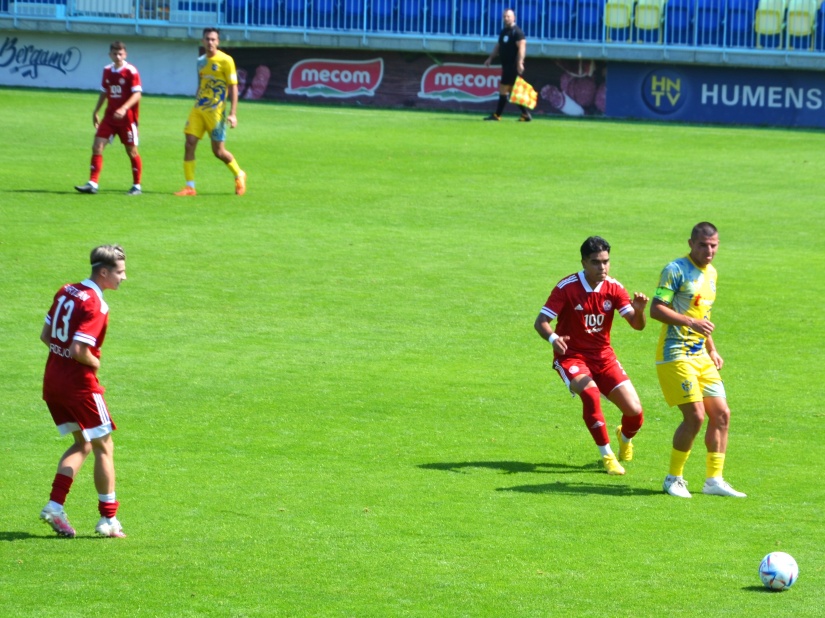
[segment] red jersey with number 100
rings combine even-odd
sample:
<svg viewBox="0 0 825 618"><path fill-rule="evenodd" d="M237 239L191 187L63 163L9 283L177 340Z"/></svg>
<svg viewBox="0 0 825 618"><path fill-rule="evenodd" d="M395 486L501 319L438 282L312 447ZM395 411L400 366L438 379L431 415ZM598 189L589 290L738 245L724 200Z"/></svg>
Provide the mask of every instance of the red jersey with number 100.
<svg viewBox="0 0 825 618"><path fill-rule="evenodd" d="M100 358L100 348L105 337L108 323L108 306L99 287L88 278L80 283L66 284L56 294L45 321L51 328L50 332L49 353L44 374L43 398L49 400L70 398L89 393L103 393L104 389L100 384L94 369L71 358L69 354L69 349L74 340L88 345L93 356Z"/></svg>
<svg viewBox="0 0 825 618"><path fill-rule="evenodd" d="M138 124L139 114L139 102L129 109L122 120L114 120L114 112L127 101L134 92L142 92L142 86L137 68L129 63L125 63L120 69L116 69L112 63L104 68L101 87L107 98L107 106L104 117L107 122L114 124Z"/></svg>
<svg viewBox="0 0 825 618"><path fill-rule="evenodd" d="M614 355L610 342L610 334L615 310L623 316L632 309L629 295L623 286L615 279L608 277L592 289L584 275L584 271L563 278L552 291L540 313L558 321L555 331L559 336L569 336L568 344L568 354L576 354L601 359Z"/></svg>

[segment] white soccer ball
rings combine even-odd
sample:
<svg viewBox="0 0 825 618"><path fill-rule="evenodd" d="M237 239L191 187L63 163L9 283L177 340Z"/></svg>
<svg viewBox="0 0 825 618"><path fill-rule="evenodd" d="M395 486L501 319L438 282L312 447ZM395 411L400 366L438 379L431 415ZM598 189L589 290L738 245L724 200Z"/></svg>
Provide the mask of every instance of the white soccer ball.
<svg viewBox="0 0 825 618"><path fill-rule="evenodd" d="M761 562L759 569L759 575L762 582L768 589L779 591L784 590L792 586L798 577L799 571L798 566L794 558L785 552L772 552L765 556Z"/></svg>

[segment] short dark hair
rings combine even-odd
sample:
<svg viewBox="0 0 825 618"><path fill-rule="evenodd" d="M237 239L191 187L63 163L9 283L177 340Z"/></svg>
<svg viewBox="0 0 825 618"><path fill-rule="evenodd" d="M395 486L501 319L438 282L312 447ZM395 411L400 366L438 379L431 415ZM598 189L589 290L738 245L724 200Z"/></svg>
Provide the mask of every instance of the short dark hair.
<svg viewBox="0 0 825 618"><path fill-rule="evenodd" d="M700 237L710 237L716 235L718 232L717 228L712 223L706 222L700 222L693 227L691 234L691 240L695 240Z"/></svg>
<svg viewBox="0 0 825 618"><path fill-rule="evenodd" d="M126 257L124 250L120 245L103 245L94 248L90 255L90 261L93 275L103 268L115 268L117 261L125 261Z"/></svg>
<svg viewBox="0 0 825 618"><path fill-rule="evenodd" d="M207 27L203 29L202 36L203 37L205 38L209 33L213 32L217 34L220 39L220 31L218 28L214 27Z"/></svg>
<svg viewBox="0 0 825 618"><path fill-rule="evenodd" d="M124 43L120 41L115 41L111 43L110 47L110 51L113 51L126 50L126 47Z"/></svg>
<svg viewBox="0 0 825 618"><path fill-rule="evenodd" d="M581 246L580 251L582 260L586 259L590 254L606 251L609 255L610 249L610 244L603 238L599 236L592 236L587 238Z"/></svg>

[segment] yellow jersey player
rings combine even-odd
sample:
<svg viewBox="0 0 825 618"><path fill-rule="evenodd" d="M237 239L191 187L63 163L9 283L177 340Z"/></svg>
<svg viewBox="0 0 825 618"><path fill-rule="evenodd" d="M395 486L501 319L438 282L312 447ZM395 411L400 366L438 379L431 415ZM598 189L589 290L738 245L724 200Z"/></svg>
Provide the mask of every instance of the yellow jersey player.
<svg viewBox="0 0 825 618"><path fill-rule="evenodd" d="M674 434L669 472L663 484L663 490L674 497L691 498L683 472L692 447L707 415L708 421L704 442L707 448L705 494L743 498L747 495L735 490L722 477L727 445L730 416L724 385L718 372L724 364L711 335L715 327L711 319L711 310L716 297L717 272L711 263L719 247L718 229L708 221L695 225L688 241L691 253L668 264L663 270L650 310L651 317L663 323L656 355L657 372L661 388L668 405L679 407L684 419Z"/></svg>
<svg viewBox="0 0 825 618"><path fill-rule="evenodd" d="M204 28L202 43L206 53L198 58L198 72L199 84L195 105L191 111L184 130L186 139L185 146L184 169L186 186L174 195L181 196L195 196L195 151L200 140L207 132L210 136L213 154L227 165L235 177L235 193L242 196L246 190L246 174L240 168L233 155L225 147L227 125L231 128L237 127L238 82L234 59L218 49L220 41L218 28ZM229 104L229 114L226 113L227 100Z"/></svg>

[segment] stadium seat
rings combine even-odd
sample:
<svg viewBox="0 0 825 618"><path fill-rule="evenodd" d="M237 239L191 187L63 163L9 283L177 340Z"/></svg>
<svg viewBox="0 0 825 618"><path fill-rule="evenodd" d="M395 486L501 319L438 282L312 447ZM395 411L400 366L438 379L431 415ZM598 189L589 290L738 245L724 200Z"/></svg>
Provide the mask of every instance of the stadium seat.
<svg viewBox="0 0 825 618"><path fill-rule="evenodd" d="M541 8L535 0L523 0L518 7L517 16L517 22L528 38L543 38L544 34L541 28L540 17Z"/></svg>
<svg viewBox="0 0 825 618"><path fill-rule="evenodd" d="M227 24L246 24L251 17L252 7L248 0L225 0L225 18ZM250 6L247 8L248 3Z"/></svg>
<svg viewBox="0 0 825 618"><path fill-rule="evenodd" d="M606 33L606 41L628 41L632 39L633 12L635 0L607 0L604 10L604 22Z"/></svg>
<svg viewBox="0 0 825 618"><path fill-rule="evenodd" d="M716 47L722 45L723 23L723 4L724 0L697 0L695 24L696 32L696 45L701 46L712 46Z"/></svg>
<svg viewBox="0 0 825 618"><path fill-rule="evenodd" d="M696 4L695 0L667 0L665 7L665 40L666 44L687 45L693 44L693 20L696 9Z"/></svg>
<svg viewBox="0 0 825 618"><path fill-rule="evenodd" d="M546 32L545 36L550 39L556 39L571 40L574 34L573 23L574 11L574 0L550 0L546 6Z"/></svg>
<svg viewBox="0 0 825 618"><path fill-rule="evenodd" d="M336 0L311 0L311 26L318 29L333 29L337 27L337 7Z"/></svg>
<svg viewBox="0 0 825 618"><path fill-rule="evenodd" d="M664 10L665 0L638 0L635 10L634 23L637 41L649 43L652 42L659 43L663 42L663 32Z"/></svg>
<svg viewBox="0 0 825 618"><path fill-rule="evenodd" d="M449 34L453 33L453 4L452 0L430 0L429 9L429 32L439 34Z"/></svg>
<svg viewBox="0 0 825 618"><path fill-rule="evenodd" d="M497 38L503 26L502 16L505 9L510 7L510 4L505 2L505 0L489 0L486 7L485 26L485 30L484 35Z"/></svg>
<svg viewBox="0 0 825 618"><path fill-rule="evenodd" d="M367 4L366 0L342 0L341 5L341 26L343 29L358 30L363 30L365 27L365 18L367 14L366 8Z"/></svg>
<svg viewBox="0 0 825 618"><path fill-rule="evenodd" d="M173 1L170 7L170 21L177 22L208 25L216 23L219 18L220 7L217 1L202 0L195 1L181 0L176 3Z"/></svg>
<svg viewBox="0 0 825 618"><path fill-rule="evenodd" d="M727 47L745 47L749 48L754 47L755 41L755 33L754 26L756 9L759 0L728 0L726 22L725 43Z"/></svg>
<svg viewBox="0 0 825 618"><path fill-rule="evenodd" d="M759 0L755 15L754 26L756 47L781 48L785 24L786 0Z"/></svg>
<svg viewBox="0 0 825 618"><path fill-rule="evenodd" d="M376 32L391 32L397 29L397 25L395 19L395 4L394 0L370 0L368 16L368 30Z"/></svg>
<svg viewBox="0 0 825 618"><path fill-rule="evenodd" d="M816 0L790 0L788 4L786 22L786 49L802 48L813 49L814 45L814 30L816 22L817 4Z"/></svg>
<svg viewBox="0 0 825 618"><path fill-rule="evenodd" d="M577 9L576 25L577 39L584 41L602 41L604 36L604 28L603 19L605 0L578 0Z"/></svg>
<svg viewBox="0 0 825 618"><path fill-rule="evenodd" d="M458 30L461 35L481 35L483 28L483 11L482 0L461 0L458 4L459 15L458 24Z"/></svg>
<svg viewBox="0 0 825 618"><path fill-rule="evenodd" d="M398 5L398 30L401 32L413 32L418 33L423 32L423 28L424 0L399 0Z"/></svg>

